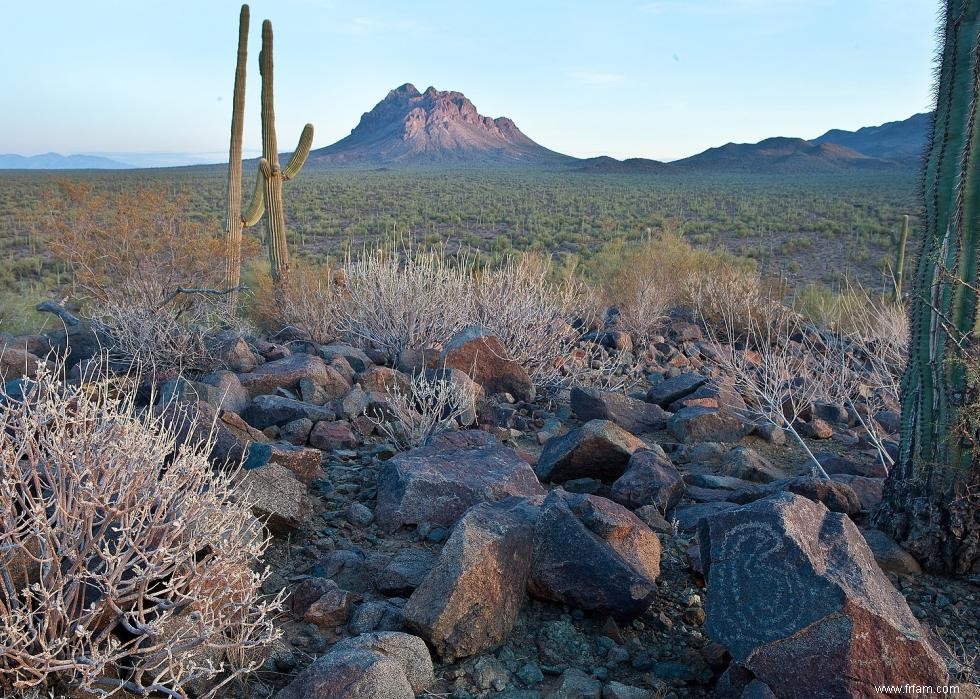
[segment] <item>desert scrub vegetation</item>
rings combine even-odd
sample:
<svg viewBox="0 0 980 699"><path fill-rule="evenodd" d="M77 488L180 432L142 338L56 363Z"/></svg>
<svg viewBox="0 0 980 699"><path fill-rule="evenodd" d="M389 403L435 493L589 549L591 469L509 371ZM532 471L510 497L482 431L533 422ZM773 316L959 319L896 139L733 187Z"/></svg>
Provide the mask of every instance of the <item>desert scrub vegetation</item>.
<svg viewBox="0 0 980 699"><path fill-rule="evenodd" d="M58 382L52 373L40 372L36 379L24 379L21 396L4 395L0 401L0 569L0 685L6 692L39 689L60 696L72 692L95 696L130 695L184 697L192 686L204 696L222 696L221 689L260 663L263 649L278 637L272 622L281 600L263 598L260 587L269 572L257 566L266 544L261 526L234 492L235 471L215 472L207 461L208 444L179 446L173 425L136 409L127 390L103 382L76 387Z"/></svg>
<svg viewBox="0 0 980 699"><path fill-rule="evenodd" d="M386 436L402 451L426 445L437 435L471 425L476 420L476 386L467 378L453 377L453 370L430 370L415 373L406 388L397 384L387 387L388 399L385 413L378 416L369 416L382 433Z"/></svg>
<svg viewBox="0 0 980 699"><path fill-rule="evenodd" d="M44 226L51 236L51 250L72 274L67 294L81 309L82 315L93 322L107 341L106 350L113 361L163 369L203 371L213 367L216 362L208 340L221 328L233 322L233 314L221 298L225 251L213 221L200 221L190 214L185 193L172 194L155 188L110 193L97 191L91 186L64 181L46 194ZM255 255L258 246L252 240L245 248L248 255Z"/></svg>

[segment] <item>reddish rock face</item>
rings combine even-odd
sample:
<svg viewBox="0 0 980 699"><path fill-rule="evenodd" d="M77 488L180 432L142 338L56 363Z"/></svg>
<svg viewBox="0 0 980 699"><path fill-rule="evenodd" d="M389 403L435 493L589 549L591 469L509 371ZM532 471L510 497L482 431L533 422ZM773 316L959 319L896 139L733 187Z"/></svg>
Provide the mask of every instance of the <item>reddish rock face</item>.
<svg viewBox="0 0 980 699"><path fill-rule="evenodd" d="M508 393L521 401L533 401L535 394L535 389L525 369L515 361L509 358L506 348L498 338L477 327L470 327L461 331L448 342L440 358L440 365L462 371L485 390L486 394Z"/></svg>
<svg viewBox="0 0 980 699"><path fill-rule="evenodd" d="M379 525L386 531L393 531L404 525L416 525L426 522L433 525L451 527L468 508L481 502L492 502L508 496L543 496L545 492L531 468L515 451L502 445L489 433L477 430L444 434L434 439L429 445L400 454L385 462L379 471L376 516Z"/></svg>
<svg viewBox="0 0 980 699"><path fill-rule="evenodd" d="M438 563L412 595L403 611L409 628L419 633L446 660L473 655L498 646L506 639L518 617L524 598L531 559L533 528L528 522L510 512L501 504L479 504L470 509L458 523L442 551Z"/></svg>
<svg viewBox="0 0 980 699"><path fill-rule="evenodd" d="M874 685L891 684L945 685L948 679L945 664L933 649L905 601L880 570L861 533L845 515L829 512L825 506L794 494L785 493L709 517L700 524L699 538L708 591L706 631L726 646L737 663L746 667L779 697L829 696L872 697Z"/></svg>

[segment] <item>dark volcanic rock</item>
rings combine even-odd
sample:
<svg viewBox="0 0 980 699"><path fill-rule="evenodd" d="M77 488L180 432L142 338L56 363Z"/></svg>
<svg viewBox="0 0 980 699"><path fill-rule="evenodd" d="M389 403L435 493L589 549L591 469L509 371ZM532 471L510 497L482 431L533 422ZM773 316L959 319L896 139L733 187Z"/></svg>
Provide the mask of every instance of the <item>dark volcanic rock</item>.
<svg viewBox="0 0 980 699"><path fill-rule="evenodd" d="M330 384L332 376L321 358L305 354L295 354L260 365L250 372L238 374L242 385L252 397L271 393L277 388L293 389L297 387L301 379L308 378L320 386Z"/></svg>
<svg viewBox="0 0 980 699"><path fill-rule="evenodd" d="M684 480L678 470L661 451L641 449L634 452L631 456L624 474L612 484L611 499L631 509L635 509L648 505L654 505L662 513L673 509L685 492Z"/></svg>
<svg viewBox="0 0 980 699"><path fill-rule="evenodd" d="M534 596L567 604L574 607L627 620L642 614L651 605L656 593L655 580L659 574L661 546L658 537L640 520L626 509L606 499L590 495L575 495L556 489L545 499L535 523L535 544L528 590Z"/></svg>
<svg viewBox="0 0 980 699"><path fill-rule="evenodd" d="M650 388L647 394L647 401L664 407L692 393L708 381L708 377L693 372L680 374L675 377L668 379Z"/></svg>
<svg viewBox="0 0 980 699"><path fill-rule="evenodd" d="M817 696L874 696L874 685L945 685L948 679L945 665L929 643L924 631L904 600L876 565L871 551L850 519L806 498L784 493L703 520L699 533L701 555L708 587L706 631L728 648L735 662L746 667L780 697Z"/></svg>
<svg viewBox="0 0 980 699"><path fill-rule="evenodd" d="M574 387L570 395L571 409L580 420L587 421L595 419L608 420L628 431L637 434L663 429L671 415L658 405L638 400L617 392L604 391L594 388L586 388Z"/></svg>
<svg viewBox="0 0 980 699"><path fill-rule="evenodd" d="M433 646L439 655L448 660L473 655L495 647L506 639L516 621L523 602L531 561L533 526L523 518L509 512L505 500L498 503L485 503L474 506L460 519L442 550L438 563L411 596L404 609L406 624Z"/></svg>
<svg viewBox="0 0 980 699"><path fill-rule="evenodd" d="M545 445L534 467L535 472L542 481L561 482L572 479L589 477L609 482L622 476L633 452L646 447L643 441L607 420L591 420L581 427L561 436L551 438Z"/></svg>
<svg viewBox="0 0 980 699"><path fill-rule="evenodd" d="M383 464L378 475L378 502L375 514L379 525L386 531L393 531L404 525L427 523L450 528L466 510L479 502L494 501L509 496L543 496L545 492L530 466L515 451L502 445L489 433L472 430L441 435L426 446L397 455Z"/></svg>
<svg viewBox="0 0 980 699"><path fill-rule="evenodd" d="M297 420L304 418L314 423L320 421L332 421L335 417L334 412L328 408L276 395L261 395L252 399L241 415L247 423L260 430L272 426L282 426Z"/></svg>

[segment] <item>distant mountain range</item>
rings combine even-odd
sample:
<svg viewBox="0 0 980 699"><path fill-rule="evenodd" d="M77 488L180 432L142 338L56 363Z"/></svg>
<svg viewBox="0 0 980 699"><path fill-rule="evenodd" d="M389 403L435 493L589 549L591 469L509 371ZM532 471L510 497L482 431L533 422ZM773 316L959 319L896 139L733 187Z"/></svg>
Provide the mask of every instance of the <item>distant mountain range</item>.
<svg viewBox="0 0 980 699"><path fill-rule="evenodd" d="M372 110L364 114L350 135L330 146L313 151L307 165L312 168L474 168L527 167L599 173L654 174L676 172L805 173L914 169L925 146L930 116L922 113L903 121L849 131L833 130L811 141L798 138L769 138L755 144L727 144L672 163L640 158L619 160L606 156L582 159L560 154L531 140L507 117L492 118L480 115L473 103L460 92L436 90L433 86L420 93L413 84L405 84L389 92Z"/></svg>
<svg viewBox="0 0 980 699"><path fill-rule="evenodd" d="M374 108L364 114L348 136L331 145L311 152L306 166L311 169L509 168L540 169L598 173L657 174L692 172L718 172L792 174L861 171L907 171L917 169L928 135L931 114L917 114L908 119L850 131L834 129L812 140L777 137L750 144L729 143L677 161L667 162L641 158L619 160L606 156L582 159L558 153L537 143L524 134L510 118L482 116L470 100L461 92L436 90L433 86L421 92L410 82L390 91ZM0 168L37 169L98 168L124 168L132 166L100 156L62 156L52 153L28 158L12 155L0 155Z"/></svg>
<svg viewBox="0 0 980 699"><path fill-rule="evenodd" d="M100 156L82 155L70 155L66 156L56 153L46 153L33 156L24 156L13 154L0 154L0 169L60 170L65 169L120 169L131 168L131 165Z"/></svg>

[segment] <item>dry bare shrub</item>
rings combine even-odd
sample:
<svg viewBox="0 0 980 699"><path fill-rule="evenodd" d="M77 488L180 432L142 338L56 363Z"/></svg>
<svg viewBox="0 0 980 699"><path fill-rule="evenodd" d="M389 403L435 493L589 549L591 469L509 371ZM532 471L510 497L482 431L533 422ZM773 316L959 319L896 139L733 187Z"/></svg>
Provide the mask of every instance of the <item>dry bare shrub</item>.
<svg viewBox="0 0 980 699"><path fill-rule="evenodd" d="M712 352L722 371L745 400L752 420L771 424L788 432L807 455L813 472L825 478L829 477L797 430L797 425L803 412L811 406L814 400L825 394L829 369L827 357L811 336L799 315L784 307L770 306L760 315L753 298L746 298L742 308L733 298L718 306L721 315L711 321L703 318ZM733 338L739 338L739 347L733 343Z"/></svg>
<svg viewBox="0 0 980 699"><path fill-rule="evenodd" d="M372 419L381 431L402 451L426 445L437 435L472 423L476 413L476 396L472 385L453 381L438 371L425 371L414 375L407 392L397 385L386 387L390 414Z"/></svg>
<svg viewBox="0 0 980 699"><path fill-rule="evenodd" d="M558 276L551 259L534 254L527 254L509 260L499 268L483 267L474 279L472 296L474 301L471 324L483 327L501 339L511 358L522 365L538 388L548 388L567 383L570 376L568 358L576 348L580 334L573 326L573 321L588 324L595 314L595 305L587 287L573 275Z"/></svg>
<svg viewBox="0 0 980 699"><path fill-rule="evenodd" d="M99 329L108 342L105 350L111 362L128 367L145 367L155 371L190 372L204 373L212 369L219 363L213 340L227 316L223 313L225 307L193 301L183 307L170 304L158 307L137 302L118 299L94 304L88 314L90 319Z"/></svg>
<svg viewBox="0 0 980 699"><path fill-rule="evenodd" d="M270 332L277 332L286 327L298 329L307 334L312 341L322 344L331 344L339 339L338 318L338 306L344 298L343 270L334 268L331 263L311 263L297 262L292 264L290 271L289 287L278 297L274 294L271 278L264 266L260 273L251 273L249 286L253 293L249 314L261 328Z"/></svg>
<svg viewBox="0 0 980 699"><path fill-rule="evenodd" d="M439 346L468 324L472 306L470 265L467 260L449 258L438 250L389 246L373 251L365 251L356 257L349 252L343 265L342 298L336 306L336 326L342 337L355 344L375 348L394 356L404 349Z"/></svg>
<svg viewBox="0 0 980 699"><path fill-rule="evenodd" d="M873 295L862 287L848 283L844 292L834 297L833 304L825 307L823 319L835 336L829 350L832 362L826 383L825 400L848 407L857 418L875 449L884 468L888 470L895 463L885 444L887 435L874 417L878 412L901 409L901 380L908 357L909 341L908 317L903 305L890 299Z"/></svg>
<svg viewBox="0 0 980 699"><path fill-rule="evenodd" d="M214 473L206 457L209 445L177 448L174 429L134 407L130 392L119 396L104 383L70 388L42 372L29 386L25 400L6 397L0 403L0 657L0 686L8 690L40 689L57 693L86 692L96 696L129 694L184 697L190 683L218 682L205 696L222 696L219 688L257 666L261 650L278 637L272 621L282 600L263 600L260 588L269 571L255 571L266 544L247 503L237 500L233 484L236 472Z"/></svg>

